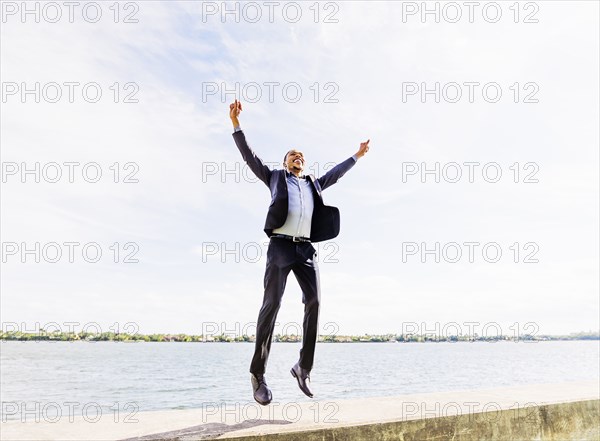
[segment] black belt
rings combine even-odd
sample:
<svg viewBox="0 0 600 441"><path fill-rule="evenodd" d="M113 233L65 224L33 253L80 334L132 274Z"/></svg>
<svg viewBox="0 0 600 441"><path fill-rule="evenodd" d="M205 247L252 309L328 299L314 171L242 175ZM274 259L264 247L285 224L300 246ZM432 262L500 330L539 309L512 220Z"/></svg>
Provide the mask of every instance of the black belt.
<svg viewBox="0 0 600 441"><path fill-rule="evenodd" d="M284 239L291 240L294 242L310 242L310 239L302 237L299 237L281 234L273 234L271 237Z"/></svg>

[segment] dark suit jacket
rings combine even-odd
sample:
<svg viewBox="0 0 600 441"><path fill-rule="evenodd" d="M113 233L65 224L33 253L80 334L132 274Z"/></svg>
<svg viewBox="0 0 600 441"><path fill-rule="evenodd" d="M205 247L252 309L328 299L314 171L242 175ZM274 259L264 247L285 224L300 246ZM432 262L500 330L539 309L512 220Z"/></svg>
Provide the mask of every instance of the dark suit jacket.
<svg viewBox="0 0 600 441"><path fill-rule="evenodd" d="M272 200L267 213L264 230L269 237L273 234L273 230L284 225L288 212L288 192L286 178L286 169L270 170L248 145L243 131L233 132L233 137L242 157L254 174L270 188ZM351 157L329 170L325 175L317 179L311 174L305 176L312 184L314 207L311 225L311 242L318 242L334 238L339 234L340 226L340 214L338 208L324 205L321 192L334 184L357 162Z"/></svg>

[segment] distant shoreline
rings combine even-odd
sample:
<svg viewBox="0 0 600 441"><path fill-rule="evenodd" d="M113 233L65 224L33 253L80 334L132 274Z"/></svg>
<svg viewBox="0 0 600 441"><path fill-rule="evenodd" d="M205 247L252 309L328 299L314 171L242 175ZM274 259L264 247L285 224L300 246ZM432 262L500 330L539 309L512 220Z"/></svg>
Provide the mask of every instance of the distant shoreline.
<svg viewBox="0 0 600 441"><path fill-rule="evenodd" d="M217 335L162 334L92 333L40 332L36 333L8 332L0 333L0 341L88 341L141 342L187 342L210 343L253 343L255 336L225 334ZM430 334L398 334L332 335L320 336L318 340L321 343L415 343L467 342L526 341L532 342L543 341L600 341L600 333L580 332L567 335L519 335L482 336L476 335L462 336L437 336ZM295 343L303 341L301 335L279 335L273 335L273 342L286 342Z"/></svg>

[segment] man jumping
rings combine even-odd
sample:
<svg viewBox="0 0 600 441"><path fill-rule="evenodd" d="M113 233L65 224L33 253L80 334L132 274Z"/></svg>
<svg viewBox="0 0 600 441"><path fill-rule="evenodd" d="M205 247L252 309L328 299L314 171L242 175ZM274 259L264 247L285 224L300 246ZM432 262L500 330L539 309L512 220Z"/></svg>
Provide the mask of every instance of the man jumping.
<svg viewBox="0 0 600 441"><path fill-rule="evenodd" d="M358 152L333 168L317 180L312 174L303 175L305 161L303 153L295 149L290 150L285 154L283 163L284 169L270 170L249 146L239 123L239 115L242 110L241 102L236 99L230 106L230 116L234 129L233 137L243 159L255 175L269 187L272 199L267 215L264 230L270 239L264 281L264 292L263 303L258 315L255 350L250 369L254 398L260 405L268 405L272 399L272 394L267 385L264 377L277 315L289 272L293 271L302 291L304 308L303 337L299 360L290 370L303 393L312 398L313 394L307 384L313 364L317 335L320 299L320 287L318 266L315 260L316 250L310 243L332 239L339 234L340 224L339 210L335 207L324 205L321 192L334 184L369 150L369 140L360 144Z"/></svg>

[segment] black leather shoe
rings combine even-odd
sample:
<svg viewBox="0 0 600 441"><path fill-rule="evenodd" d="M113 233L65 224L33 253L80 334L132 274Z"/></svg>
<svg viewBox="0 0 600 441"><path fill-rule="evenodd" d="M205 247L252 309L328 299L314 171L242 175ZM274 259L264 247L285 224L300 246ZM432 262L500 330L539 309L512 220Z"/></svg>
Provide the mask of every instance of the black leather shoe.
<svg viewBox="0 0 600 441"><path fill-rule="evenodd" d="M272 394L266 383L265 379L263 374L251 374L251 380L254 394L254 398L259 404L263 405L267 405L271 402L272 398Z"/></svg>
<svg viewBox="0 0 600 441"><path fill-rule="evenodd" d="M314 397L312 393L309 389L306 383L307 378L310 382L310 371L303 368L299 366L299 361L291 368L291 372L292 376L296 378L299 387L305 395L311 398Z"/></svg>

